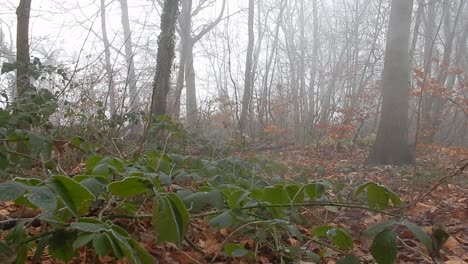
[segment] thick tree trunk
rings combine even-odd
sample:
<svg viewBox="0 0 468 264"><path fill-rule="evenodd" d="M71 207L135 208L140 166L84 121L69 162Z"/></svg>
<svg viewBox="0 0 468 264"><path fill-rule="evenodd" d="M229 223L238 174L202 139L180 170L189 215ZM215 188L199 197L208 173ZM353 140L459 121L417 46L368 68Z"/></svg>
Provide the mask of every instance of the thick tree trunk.
<svg viewBox="0 0 468 264"><path fill-rule="evenodd" d="M130 100L130 112L138 112L140 105L140 100L138 95L137 86L137 80L135 71L134 60L133 46L132 42L131 31L129 23L128 8L127 0L120 0L121 6L121 10L122 14L121 17L121 21L124 33L125 43L125 55L127 66L127 84L129 88Z"/></svg>
<svg viewBox="0 0 468 264"><path fill-rule="evenodd" d="M408 137L409 81L410 75L409 41L413 0L393 0L392 2L387 39L384 65L383 76L383 96L381 118L377 134L376 141L369 157L369 162L377 164L407 164L413 161L409 146Z"/></svg>
<svg viewBox="0 0 468 264"><path fill-rule="evenodd" d="M167 96L170 86L170 78L172 63L174 56L174 52L175 46L174 42L175 32L175 25L177 20L179 0L165 0L163 11L161 18L161 31L158 40L158 49L156 70L153 83L152 110L152 116L166 115L167 111Z"/></svg>

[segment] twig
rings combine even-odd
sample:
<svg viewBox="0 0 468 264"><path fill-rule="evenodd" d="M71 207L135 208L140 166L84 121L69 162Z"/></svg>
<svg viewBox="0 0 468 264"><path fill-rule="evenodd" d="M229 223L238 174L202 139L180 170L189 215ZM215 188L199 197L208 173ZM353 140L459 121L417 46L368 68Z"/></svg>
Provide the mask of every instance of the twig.
<svg viewBox="0 0 468 264"><path fill-rule="evenodd" d="M460 175L467 167L468 169L468 159L464 159L458 162L461 163L465 162L466 163L459 168L453 173L444 177L437 182L430 190L422 194L410 204L404 207L405 208L411 207L415 205L421 201L434 191L440 186L448 181L453 178Z"/></svg>
<svg viewBox="0 0 468 264"><path fill-rule="evenodd" d="M402 243L404 247L420 255L426 259L430 260L434 260L431 257L424 253L408 245L404 240L399 237L396 238Z"/></svg>

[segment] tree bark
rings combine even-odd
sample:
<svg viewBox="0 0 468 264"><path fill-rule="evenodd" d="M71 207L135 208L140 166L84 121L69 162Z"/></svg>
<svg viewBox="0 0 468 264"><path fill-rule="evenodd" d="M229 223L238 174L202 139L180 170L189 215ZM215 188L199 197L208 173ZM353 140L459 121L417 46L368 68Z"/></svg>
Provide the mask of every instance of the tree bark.
<svg viewBox="0 0 468 264"><path fill-rule="evenodd" d="M175 25L177 20L179 0L165 0L161 20L161 31L158 40L158 49L156 70L153 83L152 110L152 116L166 115L167 111L167 96L170 86L170 78L172 63L174 56L174 52L175 46L174 42L175 32Z"/></svg>
<svg viewBox="0 0 468 264"><path fill-rule="evenodd" d="M29 69L30 61L29 38L29 25L31 5L31 0L21 0L16 11L17 17L17 38L16 43L17 55L16 92L17 98L21 98L25 93L31 89L30 76ZM25 154L29 154L29 149L23 141L19 141L17 144L17 152ZM19 129L30 130L31 124L25 121L21 121L18 126Z"/></svg>
<svg viewBox="0 0 468 264"><path fill-rule="evenodd" d="M241 133L245 132L246 125L252 97L252 71L253 59L252 54L253 56L254 38L254 0L249 0L248 19L248 42L246 60L244 87L244 91L242 101L242 105L240 121L240 129Z"/></svg>
<svg viewBox="0 0 468 264"><path fill-rule="evenodd" d="M408 136L409 83L410 77L409 39L410 35L411 18L413 1L403 0L392 0L391 9L387 38L385 56L383 75L383 89L381 119L379 126L375 143L369 157L368 162L376 164L407 164L413 161L412 155L409 147Z"/></svg>
<svg viewBox="0 0 468 264"><path fill-rule="evenodd" d="M17 79L16 83L17 91L16 93L18 97L21 97L24 93L30 89L30 81L29 66L30 62L29 39L29 24L31 5L31 0L21 0L18 7L16 11L17 17L17 39L16 43L17 55Z"/></svg>
<svg viewBox="0 0 468 264"><path fill-rule="evenodd" d="M128 7L127 0L120 0L121 8L121 21L124 33L125 43L125 55L127 66L127 84L129 88L130 100L130 112L138 112L140 105L140 100L138 95L137 86L137 80L135 71L133 47L130 27L129 22Z"/></svg>
<svg viewBox="0 0 468 264"><path fill-rule="evenodd" d="M107 33L106 24L106 9L105 0L100 0L101 6L100 10L101 20L101 24L103 39L105 58L105 66L106 72L108 79L108 88L109 108L111 116L116 115L116 103L115 86L113 78L112 66L110 56L111 56L110 51L110 45Z"/></svg>

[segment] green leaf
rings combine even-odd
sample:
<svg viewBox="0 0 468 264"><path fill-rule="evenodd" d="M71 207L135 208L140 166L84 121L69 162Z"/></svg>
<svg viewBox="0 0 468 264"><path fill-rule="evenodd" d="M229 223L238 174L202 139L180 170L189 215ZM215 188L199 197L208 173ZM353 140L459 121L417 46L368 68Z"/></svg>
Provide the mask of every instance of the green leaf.
<svg viewBox="0 0 468 264"><path fill-rule="evenodd" d="M372 184L368 186L367 191L367 198L368 204L370 208L379 209L383 210L387 208L388 206L388 202L389 198L387 192L386 194L386 189L376 184Z"/></svg>
<svg viewBox="0 0 468 264"><path fill-rule="evenodd" d="M155 259L138 243L129 237L126 231L115 225L110 231L111 236L113 237L115 242L117 242L125 257L133 263L138 264L151 264L155 263Z"/></svg>
<svg viewBox="0 0 468 264"><path fill-rule="evenodd" d="M419 241L430 251L432 250L432 241L430 235L427 233L420 227L416 224L407 220L403 220L402 224L408 228L418 240Z"/></svg>
<svg viewBox="0 0 468 264"><path fill-rule="evenodd" d="M247 249L246 250L242 244L235 244L229 243L225 245L224 250L226 254L230 257L242 257L248 254L249 252Z"/></svg>
<svg viewBox="0 0 468 264"><path fill-rule="evenodd" d="M80 248L86 245L90 242L95 238L96 234L92 233L81 233L73 243L72 246L73 250L75 251Z"/></svg>
<svg viewBox="0 0 468 264"><path fill-rule="evenodd" d="M134 253L139 260L138 263L147 264L152 264L157 263L155 260L141 244L136 241L132 239L130 239L129 242Z"/></svg>
<svg viewBox="0 0 468 264"><path fill-rule="evenodd" d="M6 153L6 149L2 146L0 146L0 170L4 170L8 167L9 163L9 161Z"/></svg>
<svg viewBox="0 0 468 264"><path fill-rule="evenodd" d="M115 257L120 259L124 257L124 253L120 247L120 246L117 240L112 234L113 233L107 232L109 233L104 233L104 234L107 238L112 250L113 254Z"/></svg>
<svg viewBox="0 0 468 264"><path fill-rule="evenodd" d="M394 230L386 229L376 235L370 248L371 253L374 258L378 264L392 264L396 262L397 256L397 236Z"/></svg>
<svg viewBox="0 0 468 264"><path fill-rule="evenodd" d="M104 256L108 254L111 249L112 251L112 246L109 240L109 239L108 235L104 234L95 234L94 238L92 242L93 247L96 253L100 256Z"/></svg>
<svg viewBox="0 0 468 264"><path fill-rule="evenodd" d="M289 194L283 187L278 185L279 186L268 187L264 188L263 191L263 197L262 202L267 202L271 204L287 204L291 202L291 200L289 196Z"/></svg>
<svg viewBox="0 0 468 264"><path fill-rule="evenodd" d="M354 245L352 237L350 233L344 229L338 228L337 228L335 232L336 232L332 239L333 243L342 249L349 249L353 248Z"/></svg>
<svg viewBox="0 0 468 264"><path fill-rule="evenodd" d="M117 196L124 197L129 197L139 195L151 190L152 186L148 179L140 177L128 177L121 181L114 182L108 185L109 192Z"/></svg>
<svg viewBox="0 0 468 264"><path fill-rule="evenodd" d="M91 191L93 195L97 198L101 196L102 192L103 192L104 186L100 181L92 176L83 180L77 180L77 176L74 176L74 179L78 181L82 185L90 191Z"/></svg>
<svg viewBox="0 0 468 264"><path fill-rule="evenodd" d="M191 212L195 212L215 203L219 204L219 200L221 197L221 204L222 202L222 198L219 192L216 192L220 195L218 196L217 197L216 193L210 192L198 192L189 195L183 198L184 204L185 204L187 208L189 208Z"/></svg>
<svg viewBox="0 0 468 264"><path fill-rule="evenodd" d="M437 257L440 253L439 252L450 236L442 225L437 225L433 230L431 234L432 243L432 247L433 251Z"/></svg>
<svg viewBox="0 0 468 264"><path fill-rule="evenodd" d="M42 256L44 252L46 247L49 245L49 241L51 237L51 235L47 235L49 236L42 237L37 244L34 254L32 258L32 263L40 263L40 259Z"/></svg>
<svg viewBox="0 0 468 264"><path fill-rule="evenodd" d="M26 190L26 186L24 184L17 182L6 182L0 184L0 202L9 201L13 201L17 199L19 197L23 195Z"/></svg>
<svg viewBox="0 0 468 264"><path fill-rule="evenodd" d="M15 63L3 62L2 67L0 73L2 74L7 73L13 71L17 68L17 63Z"/></svg>
<svg viewBox="0 0 468 264"><path fill-rule="evenodd" d="M397 223L399 221L396 219L390 219L386 221L375 225L372 227L362 232L363 235L366 236L375 236L379 233Z"/></svg>
<svg viewBox="0 0 468 264"><path fill-rule="evenodd" d="M351 234L347 231L341 228L338 228L330 226L321 226L316 228L311 232L315 235L321 237L326 237L330 238L333 243L337 246L342 249L349 249L353 248L354 245L353 240Z"/></svg>
<svg viewBox="0 0 468 264"><path fill-rule="evenodd" d="M231 227L234 223L234 219L231 210L228 210L224 212L211 219L209 222L209 225L213 227L218 229L227 228Z"/></svg>
<svg viewBox="0 0 468 264"><path fill-rule="evenodd" d="M85 232L94 233L99 233L108 230L108 226L106 224L95 218L81 218L79 221L71 223L70 228Z"/></svg>
<svg viewBox="0 0 468 264"><path fill-rule="evenodd" d="M325 187L323 184L317 183L310 183L312 184L307 184L304 188L305 193L309 196L310 199L315 199L319 198L323 195L325 191Z"/></svg>
<svg viewBox="0 0 468 264"><path fill-rule="evenodd" d="M27 196L28 200L33 204L50 212L56 209L57 203L56 195L48 186L44 186L34 187L34 186L29 188L30 192Z"/></svg>
<svg viewBox="0 0 468 264"><path fill-rule="evenodd" d="M51 255L65 262L67 262L74 257L75 253L74 254L73 243L77 236L73 233L62 230L57 230L52 234L52 238L50 240L49 251Z"/></svg>
<svg viewBox="0 0 468 264"><path fill-rule="evenodd" d="M168 196L159 198L155 203L153 207L153 219L152 217L153 226L158 236L158 241L163 242L173 242L180 246L188 230L189 220L190 222L189 214L181 199L175 193L170 193Z"/></svg>
<svg viewBox="0 0 468 264"><path fill-rule="evenodd" d="M53 143L53 139L50 135L46 134L42 135L37 133L29 132L29 144L35 149L44 154L45 159L49 159L52 151Z"/></svg>
<svg viewBox="0 0 468 264"><path fill-rule="evenodd" d="M353 255L347 255L345 256L336 262L336 264L360 264L361 262L359 258Z"/></svg>
<svg viewBox="0 0 468 264"><path fill-rule="evenodd" d="M53 176L48 185L56 192L58 197L64 202L65 206L69 209L71 213L75 216L83 215L87 213L91 203L95 198L93 194L87 189L74 180L66 176Z"/></svg>

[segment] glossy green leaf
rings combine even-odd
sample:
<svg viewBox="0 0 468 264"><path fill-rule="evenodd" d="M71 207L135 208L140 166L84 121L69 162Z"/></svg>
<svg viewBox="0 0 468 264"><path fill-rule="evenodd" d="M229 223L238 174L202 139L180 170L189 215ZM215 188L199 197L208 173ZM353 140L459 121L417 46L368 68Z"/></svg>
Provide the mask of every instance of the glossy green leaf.
<svg viewBox="0 0 468 264"><path fill-rule="evenodd" d="M129 177L119 181L114 182L108 185L109 192L117 196L124 197L129 197L139 195L151 190L152 186L148 179L140 177Z"/></svg>
<svg viewBox="0 0 468 264"><path fill-rule="evenodd" d="M371 253L374 258L378 264L392 264L396 262L397 256L397 236L394 230L386 229L376 235L374 239L370 248Z"/></svg>
<svg viewBox="0 0 468 264"><path fill-rule="evenodd" d="M95 198L93 194L87 189L71 178L64 176L53 176L48 184L55 192L69 210L75 216L83 215L87 213L91 203Z"/></svg>

